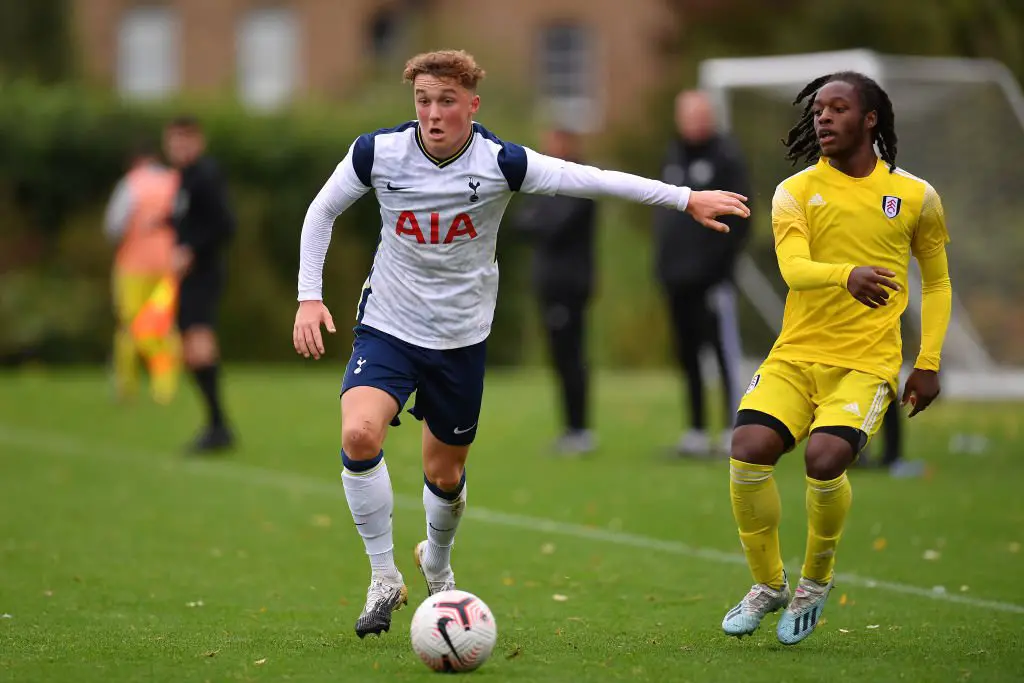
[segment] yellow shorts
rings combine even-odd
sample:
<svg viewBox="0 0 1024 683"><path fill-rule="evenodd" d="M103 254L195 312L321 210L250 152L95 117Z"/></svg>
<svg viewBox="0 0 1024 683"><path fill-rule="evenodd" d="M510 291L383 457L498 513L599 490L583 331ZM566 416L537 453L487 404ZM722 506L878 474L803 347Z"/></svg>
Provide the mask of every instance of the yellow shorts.
<svg viewBox="0 0 1024 683"><path fill-rule="evenodd" d="M824 427L849 427L861 432L861 449L875 435L881 423L881 419L894 396L889 382L875 375L825 364L775 359L769 356L762 364L752 379L739 405L739 411L750 410L766 414L781 422L789 431L792 443L783 435L789 449L807 437L811 431Z"/></svg>
<svg viewBox="0 0 1024 683"><path fill-rule="evenodd" d="M126 273L114 270L112 283L114 304L118 324L123 328L127 329L146 303L162 279L161 274L153 275Z"/></svg>

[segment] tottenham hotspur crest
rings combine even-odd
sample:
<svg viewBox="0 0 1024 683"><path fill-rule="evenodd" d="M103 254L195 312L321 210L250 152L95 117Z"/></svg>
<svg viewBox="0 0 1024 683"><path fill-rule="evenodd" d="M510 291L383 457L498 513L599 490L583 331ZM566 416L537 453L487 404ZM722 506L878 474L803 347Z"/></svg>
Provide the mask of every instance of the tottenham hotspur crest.
<svg viewBox="0 0 1024 683"><path fill-rule="evenodd" d="M480 186L480 182L475 180L474 178L470 177L468 180L468 185L472 193L468 201L475 203L479 200L479 196L477 191Z"/></svg>
<svg viewBox="0 0 1024 683"><path fill-rule="evenodd" d="M882 209L887 218L895 218L899 213L901 208L902 202L901 198L889 195L885 195L882 199Z"/></svg>

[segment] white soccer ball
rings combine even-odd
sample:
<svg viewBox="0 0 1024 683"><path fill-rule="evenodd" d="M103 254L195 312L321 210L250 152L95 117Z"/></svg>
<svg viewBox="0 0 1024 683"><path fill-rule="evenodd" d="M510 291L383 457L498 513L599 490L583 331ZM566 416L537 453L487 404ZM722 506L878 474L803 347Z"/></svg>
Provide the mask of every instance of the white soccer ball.
<svg viewBox="0 0 1024 683"><path fill-rule="evenodd" d="M414 651L427 666L438 672L466 672L474 670L483 664L490 656L496 643L497 629L494 617L488 606L476 596L464 591L453 590L436 593L424 600L414 613L411 624L411 642Z"/></svg>

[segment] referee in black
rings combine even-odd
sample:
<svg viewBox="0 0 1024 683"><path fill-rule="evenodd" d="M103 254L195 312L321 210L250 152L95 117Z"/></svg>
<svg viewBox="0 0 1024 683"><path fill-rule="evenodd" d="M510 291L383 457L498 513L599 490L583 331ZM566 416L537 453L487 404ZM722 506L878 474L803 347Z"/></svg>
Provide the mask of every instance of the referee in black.
<svg viewBox="0 0 1024 683"><path fill-rule="evenodd" d="M235 218L229 204L225 180L216 162L206 154L205 136L200 122L193 116L182 116L172 120L164 130L165 152L171 165L179 171L180 183L172 219L177 234L174 267L180 283L180 291L177 321L182 337L184 363L191 371L207 408L207 424L189 447L193 453L208 453L230 448L233 444L233 436L226 420L220 395L219 348L216 331L219 305L226 279L225 251L235 231Z"/></svg>
<svg viewBox="0 0 1024 683"><path fill-rule="evenodd" d="M521 205L514 218L514 227L529 237L533 247L532 280L548 342L549 352L558 380L563 414L563 433L554 446L561 455L580 455L592 451L596 445L589 423L589 377L585 349L586 312L593 290L595 246L596 203L590 199L565 196L528 195L521 198ZM546 133L544 143L545 153L571 161L579 161L579 142L575 133L554 128Z"/></svg>
<svg viewBox="0 0 1024 683"><path fill-rule="evenodd" d="M731 230L724 234L704 229L685 213L655 208L654 225L657 276L667 299L678 359L687 384L689 427L682 435L675 449L679 455L708 455L718 447L728 453L731 440L732 423L738 404L737 382L741 356L733 275L736 261L745 245L749 232L749 221L730 216L721 219ZM690 90L678 94L675 104L675 121L679 136L668 145L662 168L662 180L672 184L689 186L694 189L720 188L751 196L748 172L738 146L733 139L717 131L714 113L710 100L704 92ZM705 385L700 359L702 349L713 348L720 371L726 419L720 440L713 444L708 431L705 398Z"/></svg>

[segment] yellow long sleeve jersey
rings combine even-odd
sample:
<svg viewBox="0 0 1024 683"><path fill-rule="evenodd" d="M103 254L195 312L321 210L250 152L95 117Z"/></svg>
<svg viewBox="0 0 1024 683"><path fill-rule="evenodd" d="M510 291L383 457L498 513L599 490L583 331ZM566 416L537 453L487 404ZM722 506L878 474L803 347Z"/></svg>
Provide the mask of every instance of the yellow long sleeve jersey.
<svg viewBox="0 0 1024 683"><path fill-rule="evenodd" d="M782 329L771 355L784 359L822 363L871 373L890 382L895 387L902 359L900 317L907 305L907 280L911 253L918 259L922 274L922 345L914 367L938 371L943 340L949 322L952 296L945 247L949 240L940 197L929 183L898 168L893 173L880 159L871 175L857 179L836 170L823 157L818 163L786 179L777 187L772 204L772 226L781 274L789 287ZM890 293L888 305L872 309L855 300L846 288L850 273L857 266L873 266L891 269L901 290Z"/></svg>

